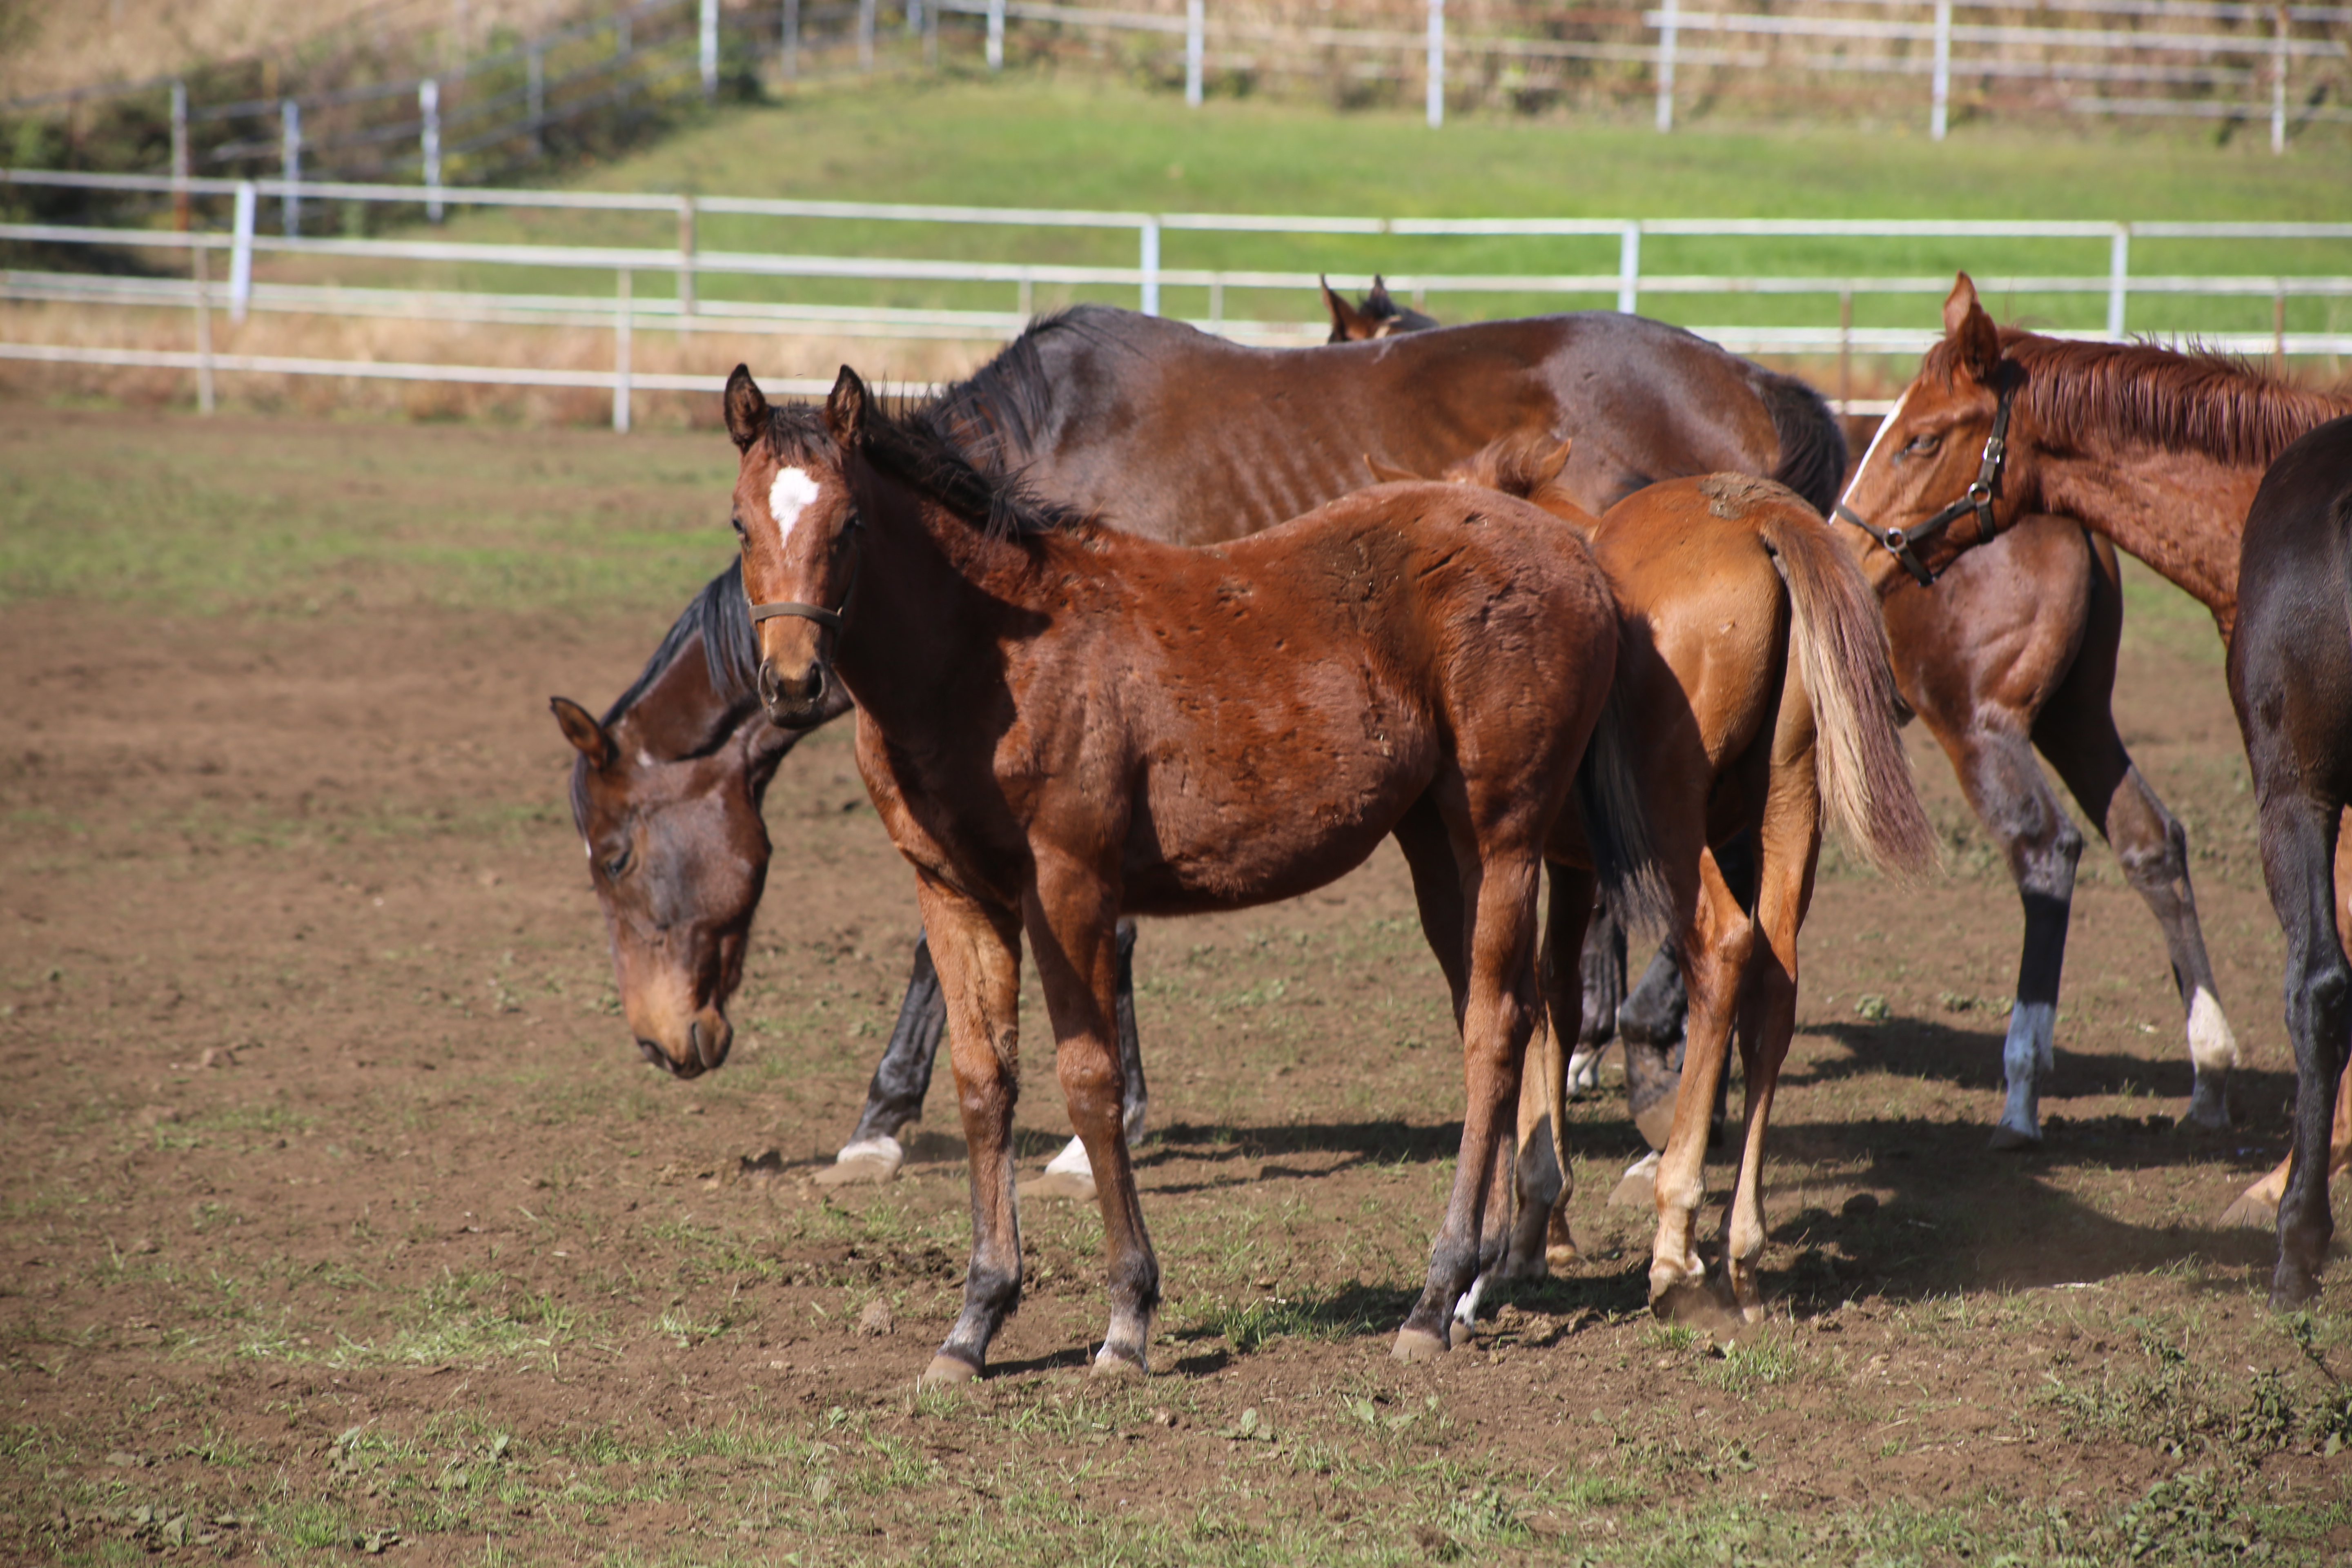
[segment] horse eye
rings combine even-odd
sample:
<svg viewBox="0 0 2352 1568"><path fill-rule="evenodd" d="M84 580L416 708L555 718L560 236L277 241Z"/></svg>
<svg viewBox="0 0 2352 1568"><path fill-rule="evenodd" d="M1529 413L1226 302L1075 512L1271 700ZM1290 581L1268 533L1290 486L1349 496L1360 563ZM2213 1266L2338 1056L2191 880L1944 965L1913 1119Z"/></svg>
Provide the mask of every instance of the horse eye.
<svg viewBox="0 0 2352 1568"><path fill-rule="evenodd" d="M1904 449L1907 455L1923 456L1932 453L1940 446L1941 434L1930 432L1919 435L1911 439Z"/></svg>
<svg viewBox="0 0 2352 1568"><path fill-rule="evenodd" d="M628 847L625 847L604 863L604 869L609 879L617 880L625 874L632 862L633 851Z"/></svg>
<svg viewBox="0 0 2352 1568"><path fill-rule="evenodd" d="M746 540L746 531L739 514L730 516L730 525L740 542Z"/></svg>

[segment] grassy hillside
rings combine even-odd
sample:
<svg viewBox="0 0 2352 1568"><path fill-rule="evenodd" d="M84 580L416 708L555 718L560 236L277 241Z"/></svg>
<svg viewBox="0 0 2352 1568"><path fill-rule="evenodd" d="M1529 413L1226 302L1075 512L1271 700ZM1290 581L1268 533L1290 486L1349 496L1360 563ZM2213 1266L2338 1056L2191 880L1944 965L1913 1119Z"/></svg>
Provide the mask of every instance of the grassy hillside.
<svg viewBox="0 0 2352 1568"><path fill-rule="evenodd" d="M2311 142L2282 160L2258 146L2168 127L2120 133L2100 126L1968 129L1938 145L1908 123L1874 128L1704 125L1663 137L1640 125L1472 117L1433 132L1412 114L1216 100L1201 110L1126 86L1016 73L994 79L899 79L811 89L775 104L724 110L652 151L587 173L576 183L595 189L1176 211L1390 215L1900 218L2343 219L2352 216L2352 172L2342 146ZM1614 272L1615 239L1406 239L1170 233L1162 255L1166 266L1454 271ZM2105 242L1679 240L1651 237L1643 262L1651 274L1719 270L2105 273ZM700 243L712 249L989 257L1132 265L1133 234L704 218ZM665 216L545 214L465 216L446 226L448 237L488 240L530 237L669 246L676 231ZM2184 303L2147 298L2134 302L2134 330L2267 330L2270 300ZM2249 268L2245 247L2140 240L2132 252L2136 273ZM872 287L711 279L704 291L740 298L868 299ZM2262 270L2352 272L2352 245L2265 244ZM912 284L881 289L891 303L1008 307L1010 289ZM2096 296L1999 300L2006 311L2067 325L2098 325L2104 304ZM528 276L505 268L463 278L467 285L604 292L604 274ZM1916 324L1932 319L1932 300L1861 298L1857 321ZM1564 307L1557 301L1465 295L1449 302L1455 316ZM1725 320L1725 302L1652 296L1643 309L1673 319ZM1820 320L1822 301L1741 301L1747 321ZM1313 301L1231 298L1231 314L1296 314ZM2328 301L2294 301L2289 326L2315 330L2331 321ZM376 281L394 270L338 265L304 273ZM1198 292L1169 298L1171 310L1202 311Z"/></svg>

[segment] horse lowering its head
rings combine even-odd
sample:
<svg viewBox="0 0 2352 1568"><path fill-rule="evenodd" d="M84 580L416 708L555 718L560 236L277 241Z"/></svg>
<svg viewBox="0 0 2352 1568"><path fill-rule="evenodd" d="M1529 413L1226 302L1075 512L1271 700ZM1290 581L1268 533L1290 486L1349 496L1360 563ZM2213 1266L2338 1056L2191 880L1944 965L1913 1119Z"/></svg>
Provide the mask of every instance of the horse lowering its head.
<svg viewBox="0 0 2352 1568"><path fill-rule="evenodd" d="M1327 343L1369 341L1437 328L1440 322L1422 311L1398 304L1389 293L1383 279L1376 274L1370 289L1360 304L1351 305L1329 286L1327 279L1319 279L1322 295L1332 322Z"/></svg>
<svg viewBox="0 0 2352 1568"><path fill-rule="evenodd" d="M751 922L761 892L771 847L760 809L761 794L794 738L761 719L752 694L752 648L738 562L705 586L670 631L639 678L600 721L565 697L550 700L560 728L577 751L570 784L572 810L607 926L623 1011L646 1060L690 1079L724 1062L733 1037L724 1006L740 981Z"/></svg>

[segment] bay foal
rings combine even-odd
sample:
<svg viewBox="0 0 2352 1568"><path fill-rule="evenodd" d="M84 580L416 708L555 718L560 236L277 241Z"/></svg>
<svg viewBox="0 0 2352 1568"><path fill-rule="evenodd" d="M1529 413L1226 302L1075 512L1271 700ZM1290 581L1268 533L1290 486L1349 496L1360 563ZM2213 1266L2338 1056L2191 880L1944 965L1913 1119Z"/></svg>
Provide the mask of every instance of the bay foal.
<svg viewBox="0 0 2352 1568"><path fill-rule="evenodd" d="M1592 898L1591 868L1629 900L1655 879L1621 752L1596 743L1616 665L1618 629L1606 583L1574 529L1511 498L1442 485L1381 486L1238 542L1193 551L1113 533L972 468L933 416L887 416L845 368L822 412L770 406L740 367L728 384L727 421L741 458L733 507L761 644L761 687L772 717L787 725L816 721L837 687L857 701L857 762L885 826L909 862L949 1005L950 1050L970 1156L974 1238L962 1312L924 1376L937 1383L975 1375L1022 1283L1010 1135L1018 1078L1017 974L1024 935L1040 969L1067 1108L1095 1171L1109 1258L1111 1313L1097 1371L1143 1370L1160 1289L1119 1115L1121 1072L1112 1047L1117 916L1191 913L1293 897L1354 869L1391 832L1406 854L1429 942L1448 979L1463 1038L1467 1099L1457 1171L1423 1289L1395 1342L1406 1360L1443 1352L1454 1307L1473 1280L1526 1045L1538 1016L1536 889L1547 858L1570 868L1554 893L1577 937ZM1554 1010L1573 1009L1574 964L1553 963Z"/></svg>

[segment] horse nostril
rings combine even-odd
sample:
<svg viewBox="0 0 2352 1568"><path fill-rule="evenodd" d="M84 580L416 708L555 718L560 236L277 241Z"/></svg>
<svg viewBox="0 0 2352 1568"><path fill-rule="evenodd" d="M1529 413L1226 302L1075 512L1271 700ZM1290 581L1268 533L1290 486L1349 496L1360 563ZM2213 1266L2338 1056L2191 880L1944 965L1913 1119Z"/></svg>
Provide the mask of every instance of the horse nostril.
<svg viewBox="0 0 2352 1568"><path fill-rule="evenodd" d="M636 1043L642 1055L647 1062L666 1070L675 1071L674 1065L667 1055L652 1041L638 1037Z"/></svg>
<svg viewBox="0 0 2352 1568"><path fill-rule="evenodd" d="M772 665L763 660L758 669L755 684L758 696L763 704L772 708L779 700L779 689Z"/></svg>
<svg viewBox="0 0 2352 1568"><path fill-rule="evenodd" d="M813 705L823 696L824 683L824 671L822 664L812 664L802 684L801 698L806 703Z"/></svg>

